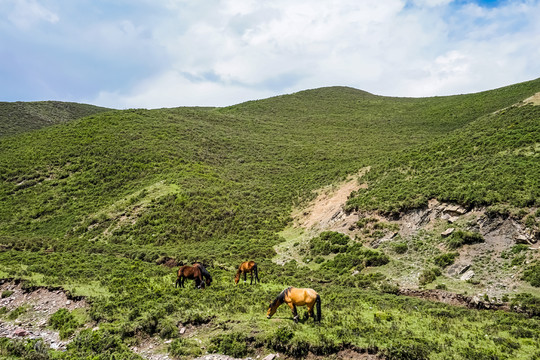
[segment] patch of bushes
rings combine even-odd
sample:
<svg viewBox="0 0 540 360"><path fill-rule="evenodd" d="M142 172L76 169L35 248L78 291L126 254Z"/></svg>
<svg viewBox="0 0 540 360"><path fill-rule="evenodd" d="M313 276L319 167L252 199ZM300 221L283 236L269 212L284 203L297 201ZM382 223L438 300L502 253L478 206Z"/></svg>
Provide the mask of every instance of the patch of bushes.
<svg viewBox="0 0 540 360"><path fill-rule="evenodd" d="M398 254L403 254L408 251L408 246L406 242L399 242L391 244L391 247L394 252Z"/></svg>
<svg viewBox="0 0 540 360"><path fill-rule="evenodd" d="M419 284L422 286L426 285L434 281L436 278L442 274L441 270L438 268L434 268L430 269L426 269L421 272L419 279Z"/></svg>
<svg viewBox="0 0 540 360"><path fill-rule="evenodd" d="M326 231L321 233L318 237L312 238L310 241L310 250L313 255L328 255L332 253L339 253L346 252L348 248L348 244L350 240L350 237L344 234L337 232L330 231Z"/></svg>
<svg viewBox="0 0 540 360"><path fill-rule="evenodd" d="M4 299L2 298L7 298L13 294L15 292L10 290L4 290L6 291L2 291L1 298Z"/></svg>
<svg viewBox="0 0 540 360"><path fill-rule="evenodd" d="M96 330L86 329L81 331L67 347L66 359L71 358L86 358L94 360L124 359L127 360L141 360L141 357L131 352L127 346L122 342L119 336L106 330Z"/></svg>
<svg viewBox="0 0 540 360"><path fill-rule="evenodd" d="M532 286L536 287L540 287L540 263L536 262L525 270L523 274L522 279L529 282Z"/></svg>
<svg viewBox="0 0 540 360"><path fill-rule="evenodd" d="M46 360L50 359L48 346L40 339L27 339L21 340L5 338L0 338L0 357L7 356L8 359L15 358L15 359L20 358L27 360Z"/></svg>
<svg viewBox="0 0 540 360"><path fill-rule="evenodd" d="M447 244L448 248L452 249L456 249L464 245L467 245L484 242L484 239L481 234L475 232L460 230L456 230L449 238Z"/></svg>
<svg viewBox="0 0 540 360"><path fill-rule="evenodd" d="M434 258L434 263L441 268L445 268L453 264L455 260L455 258L459 256L459 252L454 252L450 253L447 253L439 255Z"/></svg>
<svg viewBox="0 0 540 360"><path fill-rule="evenodd" d="M234 357L239 358L243 357L247 355L249 350L248 345L248 337L240 332L231 332L233 333L222 334L212 338L211 340L211 344L209 348L209 352L214 353L218 353L228 355Z"/></svg>
<svg viewBox="0 0 540 360"><path fill-rule="evenodd" d="M56 330L59 330L59 335L61 339L65 339L72 335L75 331L80 325L72 314L66 308L62 308L57 311L50 317L48 322L51 327Z"/></svg>
<svg viewBox="0 0 540 360"><path fill-rule="evenodd" d="M183 338L179 338L172 341L168 347L169 354L175 357L186 356L194 357L202 355L202 351L199 344L195 341Z"/></svg>
<svg viewBox="0 0 540 360"><path fill-rule="evenodd" d="M540 298L528 293L522 293L518 294L512 299L511 304L512 307L517 308L526 313L530 316L540 316Z"/></svg>
<svg viewBox="0 0 540 360"><path fill-rule="evenodd" d="M387 255L380 251L366 248L359 244L357 244L350 246L347 253L337 255L330 261L325 262L321 267L321 269L335 270L339 274L343 274L352 269L356 269L360 270L366 267L372 267L381 266L387 264L390 260Z"/></svg>

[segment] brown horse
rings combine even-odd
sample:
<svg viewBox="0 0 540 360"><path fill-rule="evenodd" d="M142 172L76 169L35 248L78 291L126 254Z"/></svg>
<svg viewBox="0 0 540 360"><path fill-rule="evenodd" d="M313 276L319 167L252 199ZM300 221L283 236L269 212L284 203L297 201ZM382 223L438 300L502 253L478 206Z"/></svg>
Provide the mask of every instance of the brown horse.
<svg viewBox="0 0 540 360"><path fill-rule="evenodd" d="M195 288L204 288L206 282L206 285L210 285L212 280L211 276L201 263L194 263L193 266L186 265L180 267L177 273L177 279L175 284L175 288L179 286L183 288L184 286L185 279L195 280ZM202 280L204 276L205 281Z"/></svg>
<svg viewBox="0 0 540 360"><path fill-rule="evenodd" d="M238 283L241 276L243 273L244 278L244 282L246 282L246 277L248 272L249 272L251 277L251 281L250 284L253 284L254 276L255 274L255 283L260 282L259 278L258 277L258 269L257 264L253 261L246 261L241 264L238 269L234 280L236 285Z"/></svg>
<svg viewBox="0 0 540 360"><path fill-rule="evenodd" d="M271 303L267 312L267 318L270 319L280 305L286 303L291 309L294 317L294 321L298 323L298 317L296 305L301 306L306 305L308 309L307 317L310 316L320 322L321 318L321 302L319 294L315 290L308 288L299 288L289 287L280 293ZM313 309L316 304L317 313L315 318Z"/></svg>

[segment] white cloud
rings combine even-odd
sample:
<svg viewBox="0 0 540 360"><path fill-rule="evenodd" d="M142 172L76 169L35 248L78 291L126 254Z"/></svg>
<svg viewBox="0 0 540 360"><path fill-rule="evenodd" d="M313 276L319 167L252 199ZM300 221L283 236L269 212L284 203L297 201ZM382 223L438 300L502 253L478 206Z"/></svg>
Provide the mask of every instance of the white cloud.
<svg viewBox="0 0 540 360"><path fill-rule="evenodd" d="M28 29L38 22L43 21L51 23L55 23L59 21L59 18L57 14L49 10L34 0L16 0L12 3L13 6L7 18L16 26L21 29Z"/></svg>
<svg viewBox="0 0 540 360"><path fill-rule="evenodd" d="M332 85L347 85L382 95L397 96L429 96L480 91L538 77L540 73L540 21L540 4L539 0L508 1L497 7L483 7L470 2L446 0L294 0L207 0L203 1L169 0L158 2L147 0L122 1L121 6L89 1L84 6L73 3L64 7L61 0L21 0L8 7L9 18L20 27L28 29L40 22L57 22L54 33L47 33L46 42L62 55L77 52L78 56L69 64L86 88L97 89L104 81L98 94L82 94L79 98L114 107L149 107L195 105L225 105L261 97ZM90 64L85 66L103 74L93 78L75 70L86 58ZM7 0L0 0L0 11L4 6ZM62 28L68 21L70 28ZM17 37L13 43L21 43Z"/></svg>

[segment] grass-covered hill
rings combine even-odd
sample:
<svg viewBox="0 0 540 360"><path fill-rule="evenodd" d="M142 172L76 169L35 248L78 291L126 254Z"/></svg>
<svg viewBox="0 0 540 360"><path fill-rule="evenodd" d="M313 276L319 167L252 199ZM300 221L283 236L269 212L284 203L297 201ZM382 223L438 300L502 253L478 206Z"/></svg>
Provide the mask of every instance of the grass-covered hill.
<svg viewBox="0 0 540 360"><path fill-rule="evenodd" d="M106 108L85 104L55 101L40 101L36 102L0 102L0 136L11 135L69 121L75 119L110 110Z"/></svg>
<svg viewBox="0 0 540 360"><path fill-rule="evenodd" d="M350 208L393 212L423 205L430 197L466 204L537 206L539 109L531 106L510 107L540 91L540 80L475 94L428 98L388 98L344 87L316 89L222 108L205 109L187 108L111 111L95 114L36 131L0 138L0 277L26 280L33 285L59 286L88 298L91 305L84 323L97 322L100 331L79 333L64 355L50 350L48 356L61 358L116 355L128 358L129 349L141 336L156 335L175 339L168 349L172 355L193 355L210 350L237 356L273 350L293 356L332 354L344 348L380 353L390 359L413 358L455 359L524 358L540 355L538 319L511 313L479 312L379 293L374 288L395 292L384 278L370 272L351 279L349 268L375 267L389 262L389 255L348 240L338 244L347 255L314 271L291 262L279 267L270 260L275 254L274 246L284 240L277 234L290 224L292 210L314 197L312 192L369 166L368 189L349 200ZM287 286L314 287L323 297L323 324L314 327L310 322L292 325L287 309L279 309L278 320L269 322L263 315L269 301ZM214 282L208 290L174 289L174 270L156 264L167 256L184 262L203 261L214 275ZM231 286L235 267L248 258L259 262L263 284L253 288ZM194 326L191 335L202 341L201 346L191 337L180 337L175 330L178 323ZM8 353L11 345L0 343L0 352ZM75 322L66 320L67 327L78 328Z"/></svg>

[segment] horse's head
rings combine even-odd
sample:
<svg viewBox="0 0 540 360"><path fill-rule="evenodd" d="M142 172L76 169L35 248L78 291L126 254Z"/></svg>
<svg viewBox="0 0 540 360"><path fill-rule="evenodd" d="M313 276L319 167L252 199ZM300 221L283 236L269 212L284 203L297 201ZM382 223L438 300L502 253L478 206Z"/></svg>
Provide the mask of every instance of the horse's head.
<svg viewBox="0 0 540 360"><path fill-rule="evenodd" d="M272 303L271 303L267 311L267 318L269 319L274 315L276 311L278 306L276 304Z"/></svg>
<svg viewBox="0 0 540 360"><path fill-rule="evenodd" d="M212 278L210 277L206 277L205 280L206 286L209 286L211 284L212 280Z"/></svg>

